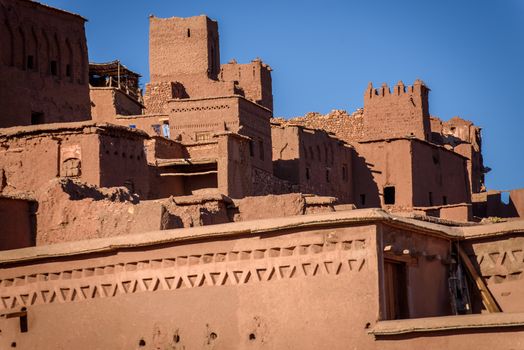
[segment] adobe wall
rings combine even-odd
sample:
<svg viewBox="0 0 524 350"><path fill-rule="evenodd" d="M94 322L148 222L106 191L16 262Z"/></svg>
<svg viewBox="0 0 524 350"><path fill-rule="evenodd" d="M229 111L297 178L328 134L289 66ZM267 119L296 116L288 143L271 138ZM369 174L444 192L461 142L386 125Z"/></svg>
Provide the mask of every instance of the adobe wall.
<svg viewBox="0 0 524 350"><path fill-rule="evenodd" d="M35 241L36 231L36 225L35 216L36 204L34 201L21 198L0 196L0 217L1 229L0 250L6 250L33 246Z"/></svg>
<svg viewBox="0 0 524 350"><path fill-rule="evenodd" d="M401 81L393 87L393 92L385 83L378 89L373 88L371 82L368 86L364 95L364 140L375 140L380 139L412 136L424 140L431 140L431 128L429 116L428 95L430 90L419 80L415 80L414 85L406 87Z"/></svg>
<svg viewBox="0 0 524 350"><path fill-rule="evenodd" d="M31 1L1 0L0 5L0 42L4 43L0 59L0 74L2 78L0 82L0 106L3 112L0 122L0 127L86 120L90 119L90 108L88 78L88 58L84 26L85 19L79 16L55 9Z"/></svg>
<svg viewBox="0 0 524 350"><path fill-rule="evenodd" d="M251 179L251 172L252 170L249 146L250 140L249 138L234 134L223 134L217 136L218 140L218 176L217 183L219 192L232 198L242 198L253 194Z"/></svg>
<svg viewBox="0 0 524 350"><path fill-rule="evenodd" d="M342 203L349 203L353 201L352 165L353 149L348 145L321 131L289 126L282 127L275 124L272 128L274 171L274 175L297 185L302 193L311 193L324 196L335 196Z"/></svg>
<svg viewBox="0 0 524 350"><path fill-rule="evenodd" d="M81 128L71 132L65 131L45 132L32 135L2 137L0 133L1 154L0 159L0 166L4 171L6 182L4 192L35 192L50 180L60 177L67 176L73 177L85 182L98 185L100 181L99 150L99 143L97 135L92 133L84 134Z"/></svg>
<svg viewBox="0 0 524 350"><path fill-rule="evenodd" d="M431 206L463 203L467 203L471 202L469 180L466 165L466 159L444 148L435 146L431 144L412 140L411 145L412 162L413 202L413 206Z"/></svg>
<svg viewBox="0 0 524 350"><path fill-rule="evenodd" d="M111 135L106 135L102 134L98 136L100 145L99 161L100 173L99 175L100 179L96 185L103 187L127 186L133 193L137 193L142 198L148 198L150 188L149 177L149 169L144 148L144 138L139 136L130 136L133 134Z"/></svg>
<svg viewBox="0 0 524 350"><path fill-rule="evenodd" d="M171 82L180 81L185 85L190 83L190 79L199 77L204 78L216 79L220 69L219 39L217 22L209 19L206 15L184 18L173 17L169 18L157 18L150 15L149 48L150 76L152 82L163 81Z"/></svg>
<svg viewBox="0 0 524 350"><path fill-rule="evenodd" d="M259 59L255 59L251 63L245 64L239 64L234 61L228 63L221 66L219 77L221 81L229 81L237 83L246 98L273 111L272 81L271 76L271 68Z"/></svg>
<svg viewBox="0 0 524 350"><path fill-rule="evenodd" d="M27 305L29 330L20 334L18 318L1 318L2 335L0 346L9 346L14 341L20 349L37 347L41 349L73 346L78 349L107 348L136 348L140 346L201 348L211 346L217 349L236 347L253 347L319 349L346 349L348 344L361 348L373 348L373 340L365 328L376 321L378 306L376 297L378 293L375 242L376 228L371 225L344 228L316 229L312 228L252 235L202 239L198 241L182 241L138 249L119 249L115 252L86 254L83 259L69 257L16 267L4 267L0 272L0 280L16 279L25 282L7 287L0 283L0 292L5 300L13 300L12 296L27 293L41 295L43 290L57 291L55 296L45 294L45 301L39 297ZM3 313L20 309L17 301L13 307L1 305ZM98 336L101 331L119 336ZM85 323L87 318L98 321ZM148 315L136 318L131 315ZM329 297L325 296L329 285Z"/></svg>
<svg viewBox="0 0 524 350"><path fill-rule="evenodd" d="M385 207L384 200L384 187L389 186L395 186L395 203L390 206L401 207L411 207L413 204L413 186L414 180L411 175L413 170L411 140L409 139L399 139L392 141L381 141L355 144L355 148L356 154L353 162L355 171L353 174L355 203L359 208L364 207Z"/></svg>
<svg viewBox="0 0 524 350"><path fill-rule="evenodd" d="M4 171L6 182L3 192L34 192L51 180L60 177L70 177L86 183L104 187L111 186L121 186L133 184L134 190L142 196L148 196L148 180L149 175L143 145L146 135L138 132L124 129L114 126L102 126L89 123L71 123L58 126L45 126L4 129L0 136L1 152L6 156L0 157L0 166Z"/></svg>
<svg viewBox="0 0 524 350"><path fill-rule="evenodd" d="M451 313L448 278L449 277L447 261L450 255L450 243L448 239L433 237L415 232L411 232L382 225L379 235L381 244L378 249L380 261L389 260L403 265L406 269L407 299L407 318L418 318L450 315ZM381 307L382 312L381 320L387 319L387 308L385 286L382 286L381 299L383 303ZM382 283L388 283L384 277L384 266L380 268Z"/></svg>
<svg viewBox="0 0 524 350"><path fill-rule="evenodd" d="M117 115L138 115L142 113L143 106L137 101L118 89L109 87L90 87L91 111L92 120L99 122L108 122L113 123Z"/></svg>

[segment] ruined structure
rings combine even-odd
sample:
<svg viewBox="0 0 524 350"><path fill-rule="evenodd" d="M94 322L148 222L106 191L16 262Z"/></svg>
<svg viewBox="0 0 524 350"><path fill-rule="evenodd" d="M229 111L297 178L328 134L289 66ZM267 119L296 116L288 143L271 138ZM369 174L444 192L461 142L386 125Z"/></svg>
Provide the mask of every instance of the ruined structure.
<svg viewBox="0 0 524 350"><path fill-rule="evenodd" d="M485 190L480 127L456 116L446 122L430 114L429 89L423 81L375 89L371 83L363 93L364 107L351 114L336 110L327 115L312 113L288 120L274 117L270 67L257 58L248 64L220 63L218 23L205 16L185 18L150 18L150 78L142 95L138 74L119 61L88 64L82 17L27 0L0 0L2 55L0 101L6 111L0 119L0 348L47 349L139 348L150 349L216 348L392 349L449 347L467 349L520 348L524 340L524 305L521 294L524 265L524 189L512 190L509 204L501 203L501 191Z"/></svg>

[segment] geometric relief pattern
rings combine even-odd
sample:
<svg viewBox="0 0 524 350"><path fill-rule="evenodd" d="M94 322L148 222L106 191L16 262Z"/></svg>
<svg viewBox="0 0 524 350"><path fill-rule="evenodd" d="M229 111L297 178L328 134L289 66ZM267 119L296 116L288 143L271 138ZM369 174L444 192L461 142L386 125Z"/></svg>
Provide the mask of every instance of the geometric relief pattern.
<svg viewBox="0 0 524 350"><path fill-rule="evenodd" d="M99 298L108 298L126 294L161 291L172 291L189 288L199 288L269 282L273 281L357 272L366 268L366 243L364 239L321 244L313 244L274 248L214 253L120 263L112 265L91 267L57 272L41 273L0 280L0 309L12 309L40 304L76 302Z"/></svg>
<svg viewBox="0 0 524 350"><path fill-rule="evenodd" d="M511 247L507 246L502 247L496 244L490 244L488 245L484 245L479 249L475 249L476 255L471 256L472 259L476 259L481 272L481 275L491 283L502 283L508 281L521 280L524 269L524 256L523 247L515 246Z"/></svg>

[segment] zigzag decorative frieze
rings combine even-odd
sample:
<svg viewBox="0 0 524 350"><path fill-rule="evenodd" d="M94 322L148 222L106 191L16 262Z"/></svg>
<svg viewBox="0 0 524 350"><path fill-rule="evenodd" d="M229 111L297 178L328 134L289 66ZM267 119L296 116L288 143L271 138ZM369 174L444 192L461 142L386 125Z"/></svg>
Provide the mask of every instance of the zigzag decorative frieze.
<svg viewBox="0 0 524 350"><path fill-rule="evenodd" d="M366 267L365 240L356 240L333 243L303 245L291 247L251 250L187 256L178 256L174 258L157 259L49 273L22 276L11 279L5 279L0 282L0 309L8 309L43 304L75 302L99 298L115 297L119 295L193 288L235 285L241 285L324 275L338 275L344 273L357 272Z"/></svg>
<svg viewBox="0 0 524 350"><path fill-rule="evenodd" d="M504 242L493 242L476 244L474 248L475 254L471 256L472 262L476 260L480 268L481 274L488 282L495 283L501 283L521 279L524 271L524 238L518 237Z"/></svg>

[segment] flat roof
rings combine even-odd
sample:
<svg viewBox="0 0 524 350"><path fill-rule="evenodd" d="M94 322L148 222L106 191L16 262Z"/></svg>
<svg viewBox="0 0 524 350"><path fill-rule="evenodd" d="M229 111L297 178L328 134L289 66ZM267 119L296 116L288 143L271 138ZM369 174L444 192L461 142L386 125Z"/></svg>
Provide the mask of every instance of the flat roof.
<svg viewBox="0 0 524 350"><path fill-rule="evenodd" d="M76 122L54 123L12 127L6 128L0 128L0 140L41 134L61 132L80 131L86 128L94 128L107 131L112 130L116 130L134 134L138 136L149 138L147 133L138 129L134 129L124 126L108 123L97 123L90 120L88 121Z"/></svg>
<svg viewBox="0 0 524 350"><path fill-rule="evenodd" d="M440 237L444 239L455 240L516 233L524 233L524 220L467 227L453 227L390 214L381 209L360 209L316 214L312 214L259 220L237 222L197 227L174 229L78 241L60 243L51 245L30 247L4 251L0 252L0 265L51 258L81 255L91 253L112 252L127 248L151 247L157 245L206 239L223 239L234 238L239 235L262 235L266 233L282 232L291 229L314 229L333 226L344 226L382 223L402 229L411 230L416 230L422 234Z"/></svg>

